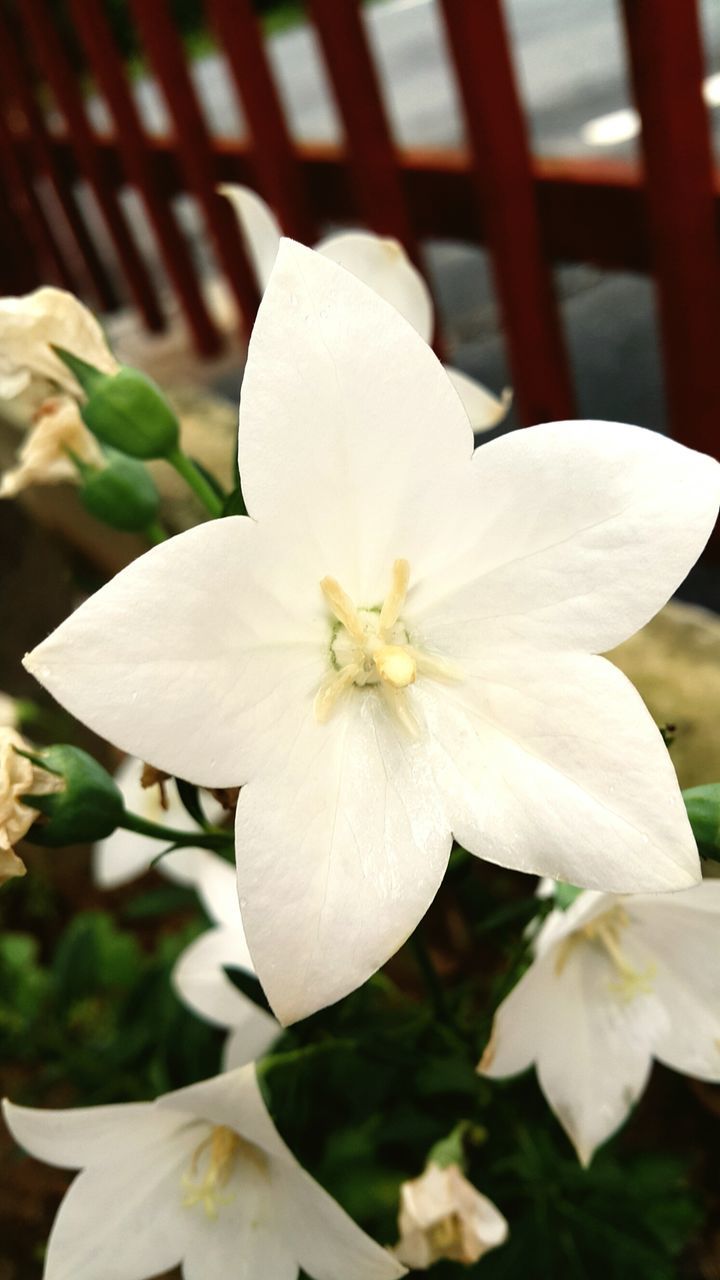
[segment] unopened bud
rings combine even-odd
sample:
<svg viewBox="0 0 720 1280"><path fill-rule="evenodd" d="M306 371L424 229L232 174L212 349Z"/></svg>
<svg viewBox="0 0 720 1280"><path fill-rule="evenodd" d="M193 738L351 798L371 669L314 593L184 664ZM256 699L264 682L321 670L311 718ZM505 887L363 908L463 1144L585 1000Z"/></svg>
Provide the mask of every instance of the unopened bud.
<svg viewBox="0 0 720 1280"><path fill-rule="evenodd" d="M701 853L717 858L720 854L720 782L687 789L683 793L683 797L695 840Z"/></svg>
<svg viewBox="0 0 720 1280"><path fill-rule="evenodd" d="M115 782L102 766L87 753L73 746L61 744L39 750L32 755L34 762L63 779L65 787L52 795L29 795L26 802L44 815L46 822L34 824L28 837L33 843L54 847L78 843L92 842L109 836L119 826L124 814L123 798Z"/></svg>
<svg viewBox="0 0 720 1280"><path fill-rule="evenodd" d="M108 458L107 465L100 469L90 468L81 468L82 480L80 490L80 498L86 509L98 519L116 529L132 532L142 531L157 519L159 505L159 497L154 481L142 463L135 459L113 451Z"/></svg>
<svg viewBox="0 0 720 1280"><path fill-rule="evenodd" d="M80 407L81 416L86 425L99 440L132 457L146 459L165 457L177 449L179 441L179 424L176 416L157 385L140 371L123 365L116 374L105 374L61 348L55 347L56 353L72 372L87 397Z"/></svg>

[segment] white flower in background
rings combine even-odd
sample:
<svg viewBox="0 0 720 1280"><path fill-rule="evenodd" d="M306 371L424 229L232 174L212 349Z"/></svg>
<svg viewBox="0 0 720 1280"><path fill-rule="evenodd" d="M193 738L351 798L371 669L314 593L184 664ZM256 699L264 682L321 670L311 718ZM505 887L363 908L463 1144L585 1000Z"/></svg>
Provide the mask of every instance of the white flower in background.
<svg viewBox="0 0 720 1280"><path fill-rule="evenodd" d="M367 232L345 232L327 236L317 243L315 249L349 271L398 310L428 344L432 343L435 325L433 302L426 282L410 261L400 242ZM267 287L278 253L282 237L281 228L271 209L255 191L242 185L226 184L218 188L231 204L237 216L260 293ZM499 398L469 376L449 366L444 367L463 403L475 433L491 429L507 416L513 394L507 388Z"/></svg>
<svg viewBox="0 0 720 1280"><path fill-rule="evenodd" d="M483 1074L495 1078L513 1075L535 1064L541 1089L585 1165L596 1150L623 1122L648 1082L653 1058L675 1070L706 1081L720 1082L720 881L707 880L686 891L665 895L620 897L591 892L582 893L566 912L552 912L535 940L536 959L497 1011L491 1039L479 1067Z"/></svg>
<svg viewBox="0 0 720 1280"><path fill-rule="evenodd" d="M478 1192L455 1163L444 1168L431 1162L420 1177L402 1184L398 1224L400 1239L393 1252L409 1269L426 1269L439 1260L446 1259L468 1265L477 1262L486 1252L504 1243L508 1234L508 1223L490 1200Z"/></svg>
<svg viewBox="0 0 720 1280"><path fill-rule="evenodd" d="M173 971L173 984L180 998L199 1016L229 1032L223 1053L223 1068L228 1070L263 1056L281 1032L275 1019L242 993L226 974L225 968L240 969L253 976L255 972L245 937L238 901L235 870L220 857L208 852L194 879L194 885L208 914L216 925L199 936L180 955Z"/></svg>
<svg viewBox="0 0 720 1280"><path fill-rule="evenodd" d="M26 834L38 816L39 811L22 802L27 795L46 795L61 790L64 785L64 780L36 766L18 751L29 752L33 749L13 727L0 725L0 886L13 877L26 875L25 863L14 853L14 847Z"/></svg>
<svg viewBox="0 0 720 1280"><path fill-rule="evenodd" d="M119 367L108 347L100 325L90 311L70 293L53 287L42 287L26 295L0 298L0 399L11 399L30 388L33 382L50 383L72 396L80 396L80 388L71 373L51 349L52 345L61 346L107 374L115 373Z"/></svg>
<svg viewBox="0 0 720 1280"><path fill-rule="evenodd" d="M17 465L0 478L0 498L14 497L22 490L32 485L79 481L79 472L70 455L74 454L83 462L99 468L105 464L104 456L95 438L83 423L76 401L68 396L57 396L44 400L34 416L34 424L25 438L19 451Z"/></svg>
<svg viewBox="0 0 720 1280"><path fill-rule="evenodd" d="M18 712L16 700L0 691L0 728L15 728L18 722Z"/></svg>
<svg viewBox="0 0 720 1280"><path fill-rule="evenodd" d="M427 909L443 879L454 835L467 850L501 865L615 893L680 889L700 879L698 855L677 781L662 739L638 694L621 673L600 656L647 622L684 577L711 532L720 499L720 465L647 430L610 423L554 423L514 432L475 450L466 414L434 354L395 309L327 258L286 240L260 307L242 387L238 462L250 516L211 521L153 548L92 597L25 660L28 668L69 710L103 736L169 773L212 787L242 785L236 815L238 885L246 937L260 982L281 1022L292 1022L341 997L366 980L405 941Z"/></svg>
<svg viewBox="0 0 720 1280"><path fill-rule="evenodd" d="M95 882L100 888L111 889L127 883L149 870L152 864L159 873L179 884L194 887L206 863L211 865L218 859L203 848L182 848L157 858L168 845L168 841L119 828L93 847L93 874ZM164 825L172 829L190 833L197 830L197 824L184 807L173 779L163 783L163 793L157 783L147 788L142 785L143 761L128 756L115 772L115 781L121 791L126 809L146 820ZM204 799L204 810L210 823L218 823L223 815L222 806L210 796Z"/></svg>
<svg viewBox="0 0 720 1280"><path fill-rule="evenodd" d="M161 1097L156 1102L84 1108L72 1111L44 1111L4 1104L5 1118L16 1141L40 1161L81 1171L64 1197L49 1239L44 1275L47 1280L148 1280L182 1263L184 1280L224 1280L241 1275L248 1280L295 1280L300 1267L315 1280L391 1280L405 1272L392 1256L367 1236L326 1192L302 1169L276 1130L262 1100L252 1065Z"/></svg>

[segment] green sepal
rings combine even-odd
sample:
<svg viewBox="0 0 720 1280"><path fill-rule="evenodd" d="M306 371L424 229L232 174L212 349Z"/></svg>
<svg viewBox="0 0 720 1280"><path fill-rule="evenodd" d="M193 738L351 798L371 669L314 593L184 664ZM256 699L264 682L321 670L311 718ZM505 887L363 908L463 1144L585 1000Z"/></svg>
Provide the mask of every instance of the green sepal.
<svg viewBox="0 0 720 1280"><path fill-rule="evenodd" d="M241 515L248 515L241 487L238 485L228 496L223 504L222 517Z"/></svg>
<svg viewBox="0 0 720 1280"><path fill-rule="evenodd" d="M24 797L25 803L42 813L47 819L45 823L36 822L31 828L26 838L36 844L52 847L91 842L108 837L120 824L124 815L123 797L113 779L102 766L83 750L68 744L58 744L36 751L32 759L41 767L65 779L65 788L55 794Z"/></svg>
<svg viewBox="0 0 720 1280"><path fill-rule="evenodd" d="M701 854L714 858L720 857L720 783L714 783L688 789L683 792L683 797L694 836Z"/></svg>
<svg viewBox="0 0 720 1280"><path fill-rule="evenodd" d="M475 1124L469 1120L465 1119L458 1122L448 1135L434 1144L428 1153L427 1164L434 1164L443 1169L456 1164L463 1172L467 1166L466 1150L468 1146L477 1146L487 1140L487 1131L481 1126Z"/></svg>
<svg viewBox="0 0 720 1280"><path fill-rule="evenodd" d="M157 384L139 370L123 365L115 374L105 374L63 349L55 346L54 351L77 379L87 398L79 407L84 423L100 441L132 457L141 459L164 458L179 447L179 424L176 416Z"/></svg>
<svg viewBox="0 0 720 1280"><path fill-rule="evenodd" d="M54 344L50 344L55 354L70 371L88 398L110 376L98 369L64 348Z"/></svg>
<svg viewBox="0 0 720 1280"><path fill-rule="evenodd" d="M113 450L109 452L107 466L84 472L79 494L83 505L93 516L115 529L131 532L143 531L156 520L159 508L159 496L153 480L145 466L136 459Z"/></svg>

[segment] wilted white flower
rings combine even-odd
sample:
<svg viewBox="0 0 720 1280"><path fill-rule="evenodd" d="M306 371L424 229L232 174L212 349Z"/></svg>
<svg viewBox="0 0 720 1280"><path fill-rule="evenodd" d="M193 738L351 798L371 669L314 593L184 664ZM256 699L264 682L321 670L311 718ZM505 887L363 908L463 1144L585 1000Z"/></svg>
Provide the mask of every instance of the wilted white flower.
<svg viewBox="0 0 720 1280"><path fill-rule="evenodd" d="M27 795L46 795L61 790L64 784L62 779L36 766L19 751L29 752L33 749L18 732L10 727L0 725L0 886L13 877L25 875L26 871L24 863L14 852L14 847L25 835L38 816L39 811L22 802Z"/></svg>
<svg viewBox="0 0 720 1280"><path fill-rule="evenodd" d="M315 249L349 271L398 310L428 343L432 342L435 327L433 301L427 285L397 240L365 232L347 232L328 236L317 243ZM237 184L225 184L219 188L232 205L240 225L260 293L267 287L281 243L282 231L272 211L263 199L250 188ZM499 398L471 377L449 366L444 367L463 403L475 433L491 429L506 417L513 396L507 388Z"/></svg>
<svg viewBox="0 0 720 1280"><path fill-rule="evenodd" d="M584 1163L589 1164L594 1152L623 1122L646 1086L653 1058L678 1071L708 1081L720 1081L720 882L708 880L686 891L663 895L621 897L586 891L565 912L554 911L537 934L534 962L497 1011L492 1036L479 1067L483 1074L493 1077L511 1076L535 1064L541 1089Z"/></svg>
<svg viewBox="0 0 720 1280"><path fill-rule="evenodd" d="M650 431L611 423L552 423L512 433L476 449L465 412L433 352L396 310L325 256L284 241L255 325L242 391L238 458L250 516L211 521L153 548L92 597L25 661L62 704L106 738L168 772L211 787L242 785L236 815L238 882L245 933L259 979L279 1020L290 1023L339 998L367 979L406 939L427 909L445 873L452 841L497 864L613 892L679 889L699 879L699 858L675 775L661 737L637 692L617 669L599 656L646 623L683 578L712 530L720 495L720 465Z"/></svg>
<svg viewBox="0 0 720 1280"><path fill-rule="evenodd" d="M36 413L33 426L24 439L18 455L18 464L0 479L0 498L11 498L30 485L79 481L79 472L70 454L74 454L85 464L99 467L104 465L104 457L96 439L83 423L76 401L68 396L58 396L45 400Z"/></svg>
<svg viewBox="0 0 720 1280"><path fill-rule="evenodd" d="M467 1264L476 1263L487 1251L504 1243L508 1234L507 1221L492 1202L484 1196L466 1179L458 1165L453 1164L443 1168L431 1162L420 1177L402 1184L398 1223L400 1239L393 1252L409 1269L425 1269L441 1259Z"/></svg>
<svg viewBox="0 0 720 1280"><path fill-rule="evenodd" d="M366 1235L325 1191L302 1169L276 1130L262 1100L252 1065L161 1097L156 1102L85 1108L72 1111L44 1111L4 1104L5 1118L15 1139L36 1158L61 1167L81 1170L62 1202L48 1243L44 1280L148 1280L182 1263L184 1280L226 1280L240 1274L248 1280L295 1280L300 1267L315 1280L392 1280L405 1272L395 1259Z"/></svg>
<svg viewBox="0 0 720 1280"><path fill-rule="evenodd" d="M93 852L93 874L95 882L101 888L110 889L127 883L148 871L153 864L157 872L178 883L194 888L206 862L212 865L217 859L203 848L182 848L158 857L168 846L169 841L119 828L108 837L96 843ZM197 825L183 805L174 780L170 779L160 788L157 784L147 787L142 786L143 762L128 756L115 772L115 781L121 791L126 810L147 820L187 833L197 830ZM206 816L211 823L219 822L223 809L211 796L205 802Z"/></svg>
<svg viewBox="0 0 720 1280"><path fill-rule="evenodd" d="M18 712L16 700L0 691L0 727L5 728L15 728L18 722Z"/></svg>
<svg viewBox="0 0 720 1280"><path fill-rule="evenodd" d="M90 311L70 293L53 287L42 287L24 296L0 298L0 399L11 399L28 389L34 380L53 383L56 387L72 396L80 396L80 388L71 373L51 349L53 345L62 347L105 373L112 374L120 368L109 349L100 326Z"/></svg>
<svg viewBox="0 0 720 1280"><path fill-rule="evenodd" d="M193 883L209 916L215 921L215 927L204 932L181 953L173 971L173 983L180 998L199 1016L229 1032L224 1048L223 1065L228 1070L261 1057L280 1034L280 1027L274 1018L242 993L229 978L226 969L240 969L251 975L255 973L242 924L234 869L220 857L207 853L202 865L198 865Z"/></svg>

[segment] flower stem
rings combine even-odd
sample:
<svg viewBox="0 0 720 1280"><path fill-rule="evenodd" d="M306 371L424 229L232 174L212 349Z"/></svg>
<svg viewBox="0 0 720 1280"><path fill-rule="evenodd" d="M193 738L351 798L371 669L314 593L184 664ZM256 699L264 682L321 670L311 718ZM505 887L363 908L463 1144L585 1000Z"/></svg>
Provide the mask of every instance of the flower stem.
<svg viewBox="0 0 720 1280"><path fill-rule="evenodd" d="M183 847L200 847L215 850L221 849L231 841L231 834L218 831L214 832L178 830L153 822L126 810L119 826L124 829Z"/></svg>
<svg viewBox="0 0 720 1280"><path fill-rule="evenodd" d="M166 459L186 482L202 503L211 516L216 517L221 515L223 508L223 501L208 482L194 463L179 447L166 455Z"/></svg>

